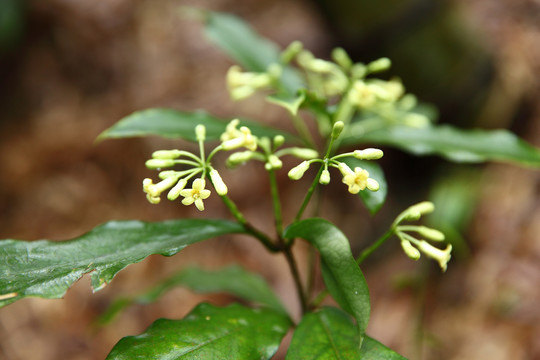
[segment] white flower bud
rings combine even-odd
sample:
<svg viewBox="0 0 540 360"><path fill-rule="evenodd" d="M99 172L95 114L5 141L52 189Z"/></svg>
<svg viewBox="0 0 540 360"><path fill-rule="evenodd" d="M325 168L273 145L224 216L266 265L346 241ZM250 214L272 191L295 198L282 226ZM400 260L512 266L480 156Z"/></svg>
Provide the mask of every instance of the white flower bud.
<svg viewBox="0 0 540 360"><path fill-rule="evenodd" d="M152 153L152 158L155 159L175 159L180 157L181 155L181 151L179 150L160 150Z"/></svg>
<svg viewBox="0 0 540 360"><path fill-rule="evenodd" d="M417 219L424 215L428 214L433 212L435 208L433 203L428 201L424 201L424 202L419 203L412 206L405 210L405 212L407 212L414 216Z"/></svg>
<svg viewBox="0 0 540 360"><path fill-rule="evenodd" d="M366 148L368 149L360 150L355 150L354 153L354 157L358 159L365 160L376 160L382 158L384 154L382 150L374 148Z"/></svg>
<svg viewBox="0 0 540 360"><path fill-rule="evenodd" d="M180 179L177 184L171 188L167 195L168 200L172 201L176 200L179 196L181 191L186 187L187 181L186 179Z"/></svg>
<svg viewBox="0 0 540 360"><path fill-rule="evenodd" d="M289 178L293 180L297 180L301 179L305 172L309 169L310 164L308 161L304 161L298 165L290 170L288 173Z"/></svg>
<svg viewBox="0 0 540 360"><path fill-rule="evenodd" d="M416 232L417 230L418 234L425 238L429 240L436 241L440 242L445 240L445 235L441 231L431 228L424 226L418 226Z"/></svg>
<svg viewBox="0 0 540 360"><path fill-rule="evenodd" d="M380 72L388 70L391 66L391 60L387 58L384 57L371 62L367 65L367 71L371 73Z"/></svg>
<svg viewBox="0 0 540 360"><path fill-rule="evenodd" d="M281 160L275 155L271 154L273 155L269 155L267 164L269 164L270 169L279 169L281 168L283 164Z"/></svg>
<svg viewBox="0 0 540 360"><path fill-rule="evenodd" d="M415 128L424 128L430 125L430 121L428 117L422 114L414 113L409 113L403 117L402 121L404 125Z"/></svg>
<svg viewBox="0 0 540 360"><path fill-rule="evenodd" d="M373 178L369 178L365 181L367 181L367 183L366 187L371 191L378 191L380 187L379 183L374 179Z"/></svg>
<svg viewBox="0 0 540 360"><path fill-rule="evenodd" d="M196 137L197 141L204 141L206 136L206 128L204 125L200 124L198 124L195 128Z"/></svg>
<svg viewBox="0 0 540 360"><path fill-rule="evenodd" d="M341 121L337 121L333 126L331 136L334 140L338 138L344 128L344 123Z"/></svg>
<svg viewBox="0 0 540 360"><path fill-rule="evenodd" d="M254 154L252 151L247 150L247 151L236 152L230 155L227 160L227 166L232 167L242 164L246 162L252 158Z"/></svg>
<svg viewBox="0 0 540 360"><path fill-rule="evenodd" d="M175 161L171 159L148 159L145 164L147 168L152 169L158 169L163 168L170 167L175 165Z"/></svg>
<svg viewBox="0 0 540 360"><path fill-rule="evenodd" d="M285 140L285 137L282 135L276 135L273 140L273 145L274 143L275 148L279 148L280 147L284 144Z"/></svg>
<svg viewBox="0 0 540 360"><path fill-rule="evenodd" d="M328 170L329 169L324 169L321 173L321 175L319 179L319 183L323 185L327 185L330 181L330 174Z"/></svg>
<svg viewBox="0 0 540 360"><path fill-rule="evenodd" d="M417 245L420 250L425 254L431 258L435 259L439 264L443 272L447 270L447 264L451 258L451 253L452 247L450 244L443 250L435 247L425 241L420 241Z"/></svg>
<svg viewBox="0 0 540 360"><path fill-rule="evenodd" d="M334 61L340 66L344 69L346 70L350 69L353 64L353 63L346 51L342 48L335 48L332 52L331 56Z"/></svg>
<svg viewBox="0 0 540 360"><path fill-rule="evenodd" d="M220 175L217 170L213 169L212 169L209 174L212 182L215 188L218 195L222 196L227 194L228 193L228 189L226 185L223 181Z"/></svg>
<svg viewBox="0 0 540 360"><path fill-rule="evenodd" d="M401 244L402 248L407 256L412 259L414 260L418 260L419 259L421 255L419 250L412 246L412 245L409 241L405 240L401 240Z"/></svg>
<svg viewBox="0 0 540 360"><path fill-rule="evenodd" d="M310 160L318 157L319 154L316 150L307 148L302 148L295 147L291 148L288 148L289 154L301 159Z"/></svg>

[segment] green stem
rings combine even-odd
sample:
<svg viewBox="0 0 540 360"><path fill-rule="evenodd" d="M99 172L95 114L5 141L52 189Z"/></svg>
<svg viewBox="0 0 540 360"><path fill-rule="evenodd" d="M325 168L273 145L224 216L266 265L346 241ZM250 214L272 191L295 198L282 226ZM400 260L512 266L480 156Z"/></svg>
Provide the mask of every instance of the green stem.
<svg viewBox="0 0 540 360"><path fill-rule="evenodd" d="M280 244L284 245L283 252L285 256L291 272L294 281L298 296L300 301L302 314L306 313L308 309L307 298L303 288L298 269L296 262L292 253L291 247L285 245L284 240L280 237Z"/></svg>
<svg viewBox="0 0 540 360"><path fill-rule="evenodd" d="M311 303L311 307L313 308L317 308L326 297L329 293L327 289L324 289L315 297Z"/></svg>
<svg viewBox="0 0 540 360"><path fill-rule="evenodd" d="M257 229L250 224L239 210L235 204L227 195L223 195L221 198L231 213L240 224L245 228L248 233L252 235L257 239L271 252L275 253L281 250L281 246L276 246L268 236Z"/></svg>
<svg viewBox="0 0 540 360"><path fill-rule="evenodd" d="M276 230L278 237L281 237L283 232L283 228L282 213L280 200L275 171L272 169L268 170L272 200L273 205L274 217Z"/></svg>
<svg viewBox="0 0 540 360"><path fill-rule="evenodd" d="M324 168L324 166L325 165L321 166L310 187L306 195L300 208L297 213L296 217L294 218L294 222L298 222L303 214L312 196L314 191L317 187L319 180L321 174Z"/></svg>
<svg viewBox="0 0 540 360"><path fill-rule="evenodd" d="M295 115L291 114L293 124L297 132L300 136L305 144L307 146L311 148L315 148L315 143L312 136L307 127L303 118L297 115Z"/></svg>
<svg viewBox="0 0 540 360"><path fill-rule="evenodd" d="M387 240L395 233L395 227L393 226L374 243L362 252L356 260L357 264L359 265L376 250Z"/></svg>

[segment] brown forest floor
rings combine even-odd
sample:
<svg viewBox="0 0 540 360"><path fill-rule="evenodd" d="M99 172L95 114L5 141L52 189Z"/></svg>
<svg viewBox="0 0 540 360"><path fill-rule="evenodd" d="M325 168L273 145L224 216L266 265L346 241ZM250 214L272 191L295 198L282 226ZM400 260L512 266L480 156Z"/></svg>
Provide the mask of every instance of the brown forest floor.
<svg viewBox="0 0 540 360"><path fill-rule="evenodd" d="M106 141L95 145L95 136L124 116L140 108L167 107L185 110L205 109L221 117L246 116L277 124L283 116L257 98L254 102L231 103L225 90L224 75L232 63L202 36L200 24L177 16L177 6L189 4L237 14L253 25L258 31L283 46L298 38L317 54L326 54L334 45L320 13L308 1L228 1L116 0L107 2L52 0L28 3L28 34L19 50L2 60L0 92L0 238L63 240L79 235L110 219L136 219L153 220L202 215L192 208L166 203L155 206L148 204L141 190L141 179L150 175L143 162L154 149L180 146L176 143L155 138ZM428 263L412 263L395 246L383 257L369 263L365 270L372 294L373 310L369 333L412 359L540 359L540 173L534 170L499 164L481 167L481 188L466 238L470 249L468 256L456 256L443 276ZM237 238L196 245L171 258L153 256L121 272L107 288L92 295L87 277L76 283L63 300L26 299L0 310L0 360L102 359L121 337L141 332L158 317L180 318L202 299L222 305L231 300L225 296L200 296L183 289L173 290L154 305L132 307L106 328L93 328L93 321L116 296L138 293L186 264L196 262L213 269L235 261L263 274L295 313L294 294L283 259L265 254L262 248ZM492 57L495 73L479 122L492 119L491 126L510 126L532 143L540 147L540 3L532 0L481 1L473 3L454 1L467 25L475 31ZM270 207L256 166L223 174L232 194L240 194L248 187L253 193L238 200L256 224L265 228L265 213ZM377 230L357 202L349 201L339 206L329 204L325 211L353 239ZM396 286L396 276L414 279L422 269L427 271L427 287ZM283 176L284 197L294 201L305 184L288 184ZM219 201L209 200L204 216L226 216ZM375 223L381 225L400 210L385 209ZM424 199L410 198L410 203Z"/></svg>

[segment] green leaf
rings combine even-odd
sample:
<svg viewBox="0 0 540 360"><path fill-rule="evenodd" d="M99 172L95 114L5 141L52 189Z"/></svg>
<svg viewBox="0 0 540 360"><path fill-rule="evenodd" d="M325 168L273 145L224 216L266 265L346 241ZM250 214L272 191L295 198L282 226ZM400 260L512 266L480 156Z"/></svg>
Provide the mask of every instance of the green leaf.
<svg viewBox="0 0 540 360"><path fill-rule="evenodd" d="M358 330L351 318L341 310L331 307L325 307L314 313L306 314L301 320L293 335L287 355L286 360L364 360L405 360L405 358L368 336L364 336L361 348L358 347L359 335Z"/></svg>
<svg viewBox="0 0 540 360"><path fill-rule="evenodd" d="M146 136L155 135L173 139L180 138L192 141L196 141L195 128L199 123L206 127L206 138L209 140L218 140L225 129L229 121L222 120L203 111L187 112L183 112L171 109L154 108L135 112L125 117L98 136L98 140L102 140L108 138L120 138ZM297 138L292 135L279 130L263 126L251 121L245 120L241 120L241 125L245 125L251 129L252 133L258 136L264 136L273 137L277 135L282 135L290 141L298 142Z"/></svg>
<svg viewBox="0 0 540 360"><path fill-rule="evenodd" d="M285 238L291 238L300 237L312 243L320 252L321 258L331 275L331 282L336 282L329 285L326 278L324 279L330 292L334 298L346 310L350 311L355 318L359 328L360 334L364 334L369 321L370 311L369 290L365 279L352 254L348 240L342 232L331 223L323 219L313 218L303 220L290 226L285 232Z"/></svg>
<svg viewBox="0 0 540 360"><path fill-rule="evenodd" d="M107 359L111 360L122 359L181 359L185 360L214 359L238 359L249 360L270 359L277 350L282 338L286 333L291 325L290 321L287 316L268 309L252 309L236 304L221 308L204 303L199 305L182 320L172 320L162 319L155 321L142 335L126 337L119 341L112 350Z"/></svg>
<svg viewBox="0 0 540 360"><path fill-rule="evenodd" d="M414 128L402 126L397 126L379 129L356 135L353 130L343 141L348 144L369 143L393 146L418 155L436 154L456 162L468 162L473 163L493 160L540 167L540 149L530 145L507 130L484 130L478 129L468 130L458 129L448 125Z"/></svg>
<svg viewBox="0 0 540 360"><path fill-rule="evenodd" d="M388 190L386 179L382 169L375 161L360 160L350 157L348 157L341 160L353 169L356 167L360 167L368 171L370 177L376 180L380 186L379 190L374 192L367 189L359 192L359 195L367 208L371 214L376 214L385 202Z"/></svg>
<svg viewBox="0 0 540 360"><path fill-rule="evenodd" d="M44 240L30 242L14 240L0 240L0 306L6 305L24 297L33 296L48 298L61 298L72 284L87 273L91 273L91 281L94 292L102 289L120 271L130 264L139 262L151 254L159 254L171 257L188 245L204 240L226 234L244 232L243 227L236 223L224 220L185 219L151 223L136 221L112 221L97 227L80 237L69 241L55 242Z"/></svg>
<svg viewBox="0 0 540 360"><path fill-rule="evenodd" d="M360 339L358 331L350 316L336 308L329 307L325 307L316 312L304 315L294 333L287 353L286 360L329 360L333 359L350 360L361 359L359 344Z"/></svg>
<svg viewBox="0 0 540 360"><path fill-rule="evenodd" d="M406 358L387 347L378 341L368 336L366 336L362 345L361 352L360 350L362 360L406 360Z"/></svg>
<svg viewBox="0 0 540 360"><path fill-rule="evenodd" d="M108 322L120 311L134 303L147 304L155 301L170 289L179 286L184 286L198 293L210 293L223 292L231 294L239 298L257 303L265 306L279 313L287 314L287 312L265 280L257 274L248 271L237 265L233 265L228 267L212 271L205 270L195 266L184 269L166 279L145 293L135 297L129 298L122 298L115 301L101 317L99 322L103 324Z"/></svg>
<svg viewBox="0 0 540 360"><path fill-rule="evenodd" d="M233 15L215 12L204 12L205 24L205 30L207 37L225 52L229 56L241 65L245 70L256 72L266 72L269 65L280 63L280 58L281 52L278 46L274 43L256 33L249 25L239 18ZM301 78L291 67L284 66L281 81L284 88L289 94L295 94L302 86L303 82Z"/></svg>

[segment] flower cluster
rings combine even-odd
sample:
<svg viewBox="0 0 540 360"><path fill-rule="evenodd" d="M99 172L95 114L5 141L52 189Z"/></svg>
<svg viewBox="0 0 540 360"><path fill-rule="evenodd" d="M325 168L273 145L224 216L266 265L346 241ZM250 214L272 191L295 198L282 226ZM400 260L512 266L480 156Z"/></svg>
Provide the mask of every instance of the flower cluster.
<svg viewBox="0 0 540 360"><path fill-rule="evenodd" d="M167 199L173 201L182 196L182 204L187 205L195 204L197 210L204 211L203 201L211 195L211 191L205 188L206 184L205 178L208 176L218 195L223 196L227 195L228 189L218 171L212 167L211 160L216 153L223 150L229 151L243 148L247 150L232 153L226 163L232 167L250 160L259 160L264 162L267 170L281 169L282 165L281 156L292 155L302 159L311 159L317 157L318 153L314 150L306 148L292 147L277 150L285 141L284 137L280 135L274 137L273 142L267 137L259 138L253 135L248 127L244 126L237 127L241 124L238 119L234 119L226 127L224 133L220 136L221 144L214 148L208 157L204 157L204 143L206 132L204 125L199 125L195 128L196 138L200 145L200 155L177 149L156 151L146 163L147 168L158 170L161 181L154 184L152 179L148 178L143 180L143 190L147 195L147 200L153 204L158 204L162 193L168 190ZM178 170L169 169L178 165L188 169ZM192 188L186 188L190 180L195 176L199 176L192 181Z"/></svg>
<svg viewBox="0 0 540 360"><path fill-rule="evenodd" d="M190 152L176 149L172 150L160 150L153 153L152 158L146 162L147 168L159 170L160 182L154 184L151 178L147 178L143 180L143 190L147 195L148 201L153 204L158 204L160 201L160 195L168 189L167 198L172 201L181 196L183 197L182 204L187 205L195 204L197 210L204 211L204 205L203 200L207 199L212 192L206 188L205 176L208 175L218 195L223 196L227 194L228 190L219 173L211 166L210 159L213 154L205 159L203 149L203 143L205 139L206 130L203 125L198 125L195 129L196 137L201 146L201 152L200 156L194 154ZM163 170L161 169L174 167L175 166L181 166L188 167L188 169L178 171L169 169ZM185 188L191 179L200 174L200 176L193 180L190 188Z"/></svg>
<svg viewBox="0 0 540 360"><path fill-rule="evenodd" d="M322 163L324 167L319 178L319 183L325 185L330 182L330 173L327 167L336 167L341 173L343 183L348 186L348 191L354 195L365 189L376 192L379 188L379 183L374 179L369 177L370 175L368 171L358 166L354 167L354 171L345 163L337 160L345 157L352 157L361 160L374 160L379 159L384 155L380 149L371 148L362 150L357 150L353 152L340 154L331 158L306 160L290 170L288 174L289 178L293 180L300 180L313 162Z"/></svg>
<svg viewBox="0 0 540 360"><path fill-rule="evenodd" d="M427 241L436 242L443 242L445 238L444 234L438 230L424 226L410 225L399 225L403 221L414 221L419 219L423 215L430 213L434 211L434 205L430 202L422 202L408 208L399 215L394 222L393 226L401 244L402 248L408 257L414 260L418 260L422 253L438 262L443 272L447 270L447 264L451 258L452 245L448 244L445 249L441 249L432 245ZM413 236L409 233L415 233L421 238L419 239Z"/></svg>
<svg viewBox="0 0 540 360"><path fill-rule="evenodd" d="M285 68L293 63L301 69L304 75L305 89L311 94L315 95L317 99L325 99L329 101L337 97L341 98L341 102L347 102L354 108L365 113L374 115L378 121L414 127L422 127L429 126L431 121L424 110L420 112L415 95L405 93L405 89L401 81L396 78L385 80L374 78L372 75L389 70L392 62L387 58L380 58L365 64L360 62L354 63L342 48L337 48L332 51L331 60L324 60L316 57L303 47L302 43L295 41L288 46L281 54L280 63L271 64L265 72L243 72L239 66L235 65L230 68L227 77L227 85L232 99L237 100L245 99L259 90L274 90L279 93L278 81L285 72ZM268 101L287 107L291 105L280 101L273 97L267 97ZM300 92L297 107L306 99Z"/></svg>

